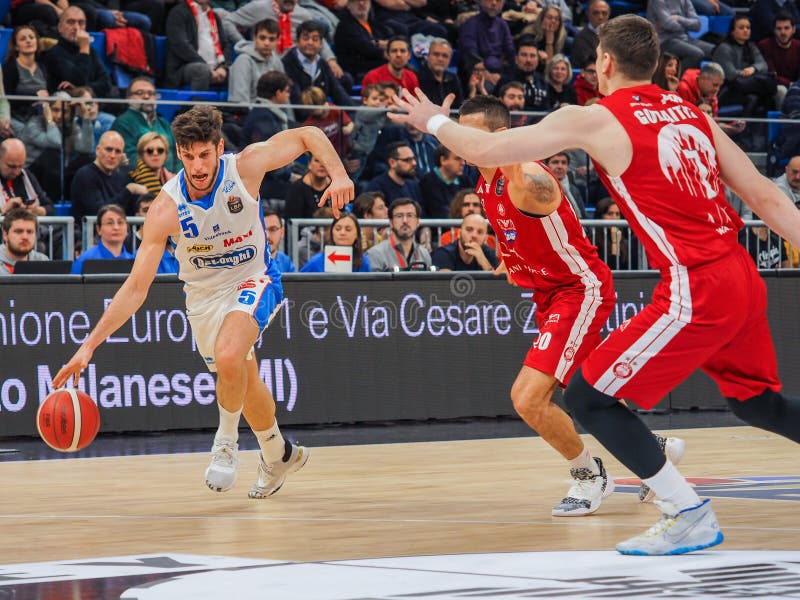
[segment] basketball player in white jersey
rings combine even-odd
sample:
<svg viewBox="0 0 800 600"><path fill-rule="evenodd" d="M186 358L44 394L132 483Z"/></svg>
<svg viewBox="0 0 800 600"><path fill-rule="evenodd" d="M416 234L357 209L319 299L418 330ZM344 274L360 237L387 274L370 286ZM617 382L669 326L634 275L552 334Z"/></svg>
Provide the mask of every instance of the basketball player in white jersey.
<svg viewBox="0 0 800 600"><path fill-rule="evenodd" d="M218 492L230 490L236 482L238 463L238 426L242 413L256 435L260 449L258 480L248 493L251 498L265 498L278 491L287 476L302 467L308 459L308 449L284 441L275 419L275 402L260 376L252 347L280 307L283 296L279 270L270 258L258 192L264 173L285 166L306 152L311 152L327 169L332 181L320 200L320 206L330 200L335 216L354 195L354 187L332 145L321 130L312 126L282 131L266 141L249 145L237 155L223 155L224 143L221 137L222 114L213 107L200 105L177 117L172 125L178 156L184 167L161 191L146 215L144 235L131 273L89 336L52 382L57 389L73 378L76 386L81 372L89 363L96 348L134 314L145 300L168 241L173 244L180 265L179 278L185 282L187 312L198 348L209 369L217 373L216 391L221 422L214 438L211 462L205 474L207 487Z"/></svg>

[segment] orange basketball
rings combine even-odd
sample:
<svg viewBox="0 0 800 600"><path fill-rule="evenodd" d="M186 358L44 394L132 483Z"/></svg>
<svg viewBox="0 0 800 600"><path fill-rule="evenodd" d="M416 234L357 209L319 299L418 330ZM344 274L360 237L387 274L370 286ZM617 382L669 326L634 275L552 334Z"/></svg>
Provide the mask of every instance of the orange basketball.
<svg viewBox="0 0 800 600"><path fill-rule="evenodd" d="M40 406L37 413L37 428L42 439L53 449L64 452L75 452L88 446L94 439L98 432L100 424L100 417L98 407L90 397L82 391L72 388L61 388L48 395Z"/></svg>

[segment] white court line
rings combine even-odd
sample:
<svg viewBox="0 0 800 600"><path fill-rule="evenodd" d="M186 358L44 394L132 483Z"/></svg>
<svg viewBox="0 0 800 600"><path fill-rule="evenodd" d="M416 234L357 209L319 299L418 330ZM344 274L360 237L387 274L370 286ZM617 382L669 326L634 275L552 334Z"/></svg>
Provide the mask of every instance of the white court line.
<svg viewBox="0 0 800 600"><path fill-rule="evenodd" d="M95 520L114 519L165 521L182 520L212 520L287 522L325 522L348 523L395 523L445 525L476 525L555 526L612 527L623 527L641 529L644 525L606 521L596 517L577 519L563 519L551 521L516 521L417 519L381 519L359 518L313 517L229 516L214 515L200 516L174 515L111 515L41 514L0 514L0 519L18 520L25 519L36 519ZM757 531L800 532L800 528L773 527L724 526L725 530Z"/></svg>

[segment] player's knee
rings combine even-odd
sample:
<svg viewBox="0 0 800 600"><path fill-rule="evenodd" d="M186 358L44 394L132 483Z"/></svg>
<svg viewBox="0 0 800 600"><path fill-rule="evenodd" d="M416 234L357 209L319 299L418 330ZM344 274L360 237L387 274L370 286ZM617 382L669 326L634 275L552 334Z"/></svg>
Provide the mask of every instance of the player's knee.
<svg viewBox="0 0 800 600"><path fill-rule="evenodd" d="M729 407L736 416L751 425L757 427L769 429L769 425L777 422L781 417L784 400L783 395L768 388L759 395L743 401L731 398L726 399Z"/></svg>
<svg viewBox="0 0 800 600"><path fill-rule="evenodd" d="M215 353L215 363L217 371L219 377L226 378L237 378L241 377L245 369L245 363L241 353L231 346L218 347Z"/></svg>
<svg viewBox="0 0 800 600"><path fill-rule="evenodd" d="M552 394L549 389L540 389L522 383L518 380L513 385L511 391L511 398L513 407L518 414L530 423L531 420L538 422L542 417Z"/></svg>
<svg viewBox="0 0 800 600"><path fill-rule="evenodd" d="M592 411L613 406L618 400L601 392L590 385L584 377L580 368L579 368L572 377L564 393L564 400L567 407L574 418L581 422L585 421L590 415Z"/></svg>

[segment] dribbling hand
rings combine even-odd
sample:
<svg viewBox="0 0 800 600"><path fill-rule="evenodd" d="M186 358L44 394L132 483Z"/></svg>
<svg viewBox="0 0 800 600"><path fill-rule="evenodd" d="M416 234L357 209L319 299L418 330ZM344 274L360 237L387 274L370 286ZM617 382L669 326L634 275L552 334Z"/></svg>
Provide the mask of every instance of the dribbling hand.
<svg viewBox="0 0 800 600"><path fill-rule="evenodd" d="M62 367L53 379L53 388L58 389L65 386L69 382L70 378L74 378L73 383L74 387L78 387L78 383L81 373L88 365L94 352L87 348L81 347L73 356L66 365Z"/></svg>
<svg viewBox="0 0 800 600"><path fill-rule="evenodd" d="M327 202L330 199L332 209L334 217L339 218L340 212L348 202L352 201L354 197L354 185L351 179L345 176L332 178L331 183L323 194L318 203L318 207L323 207Z"/></svg>

